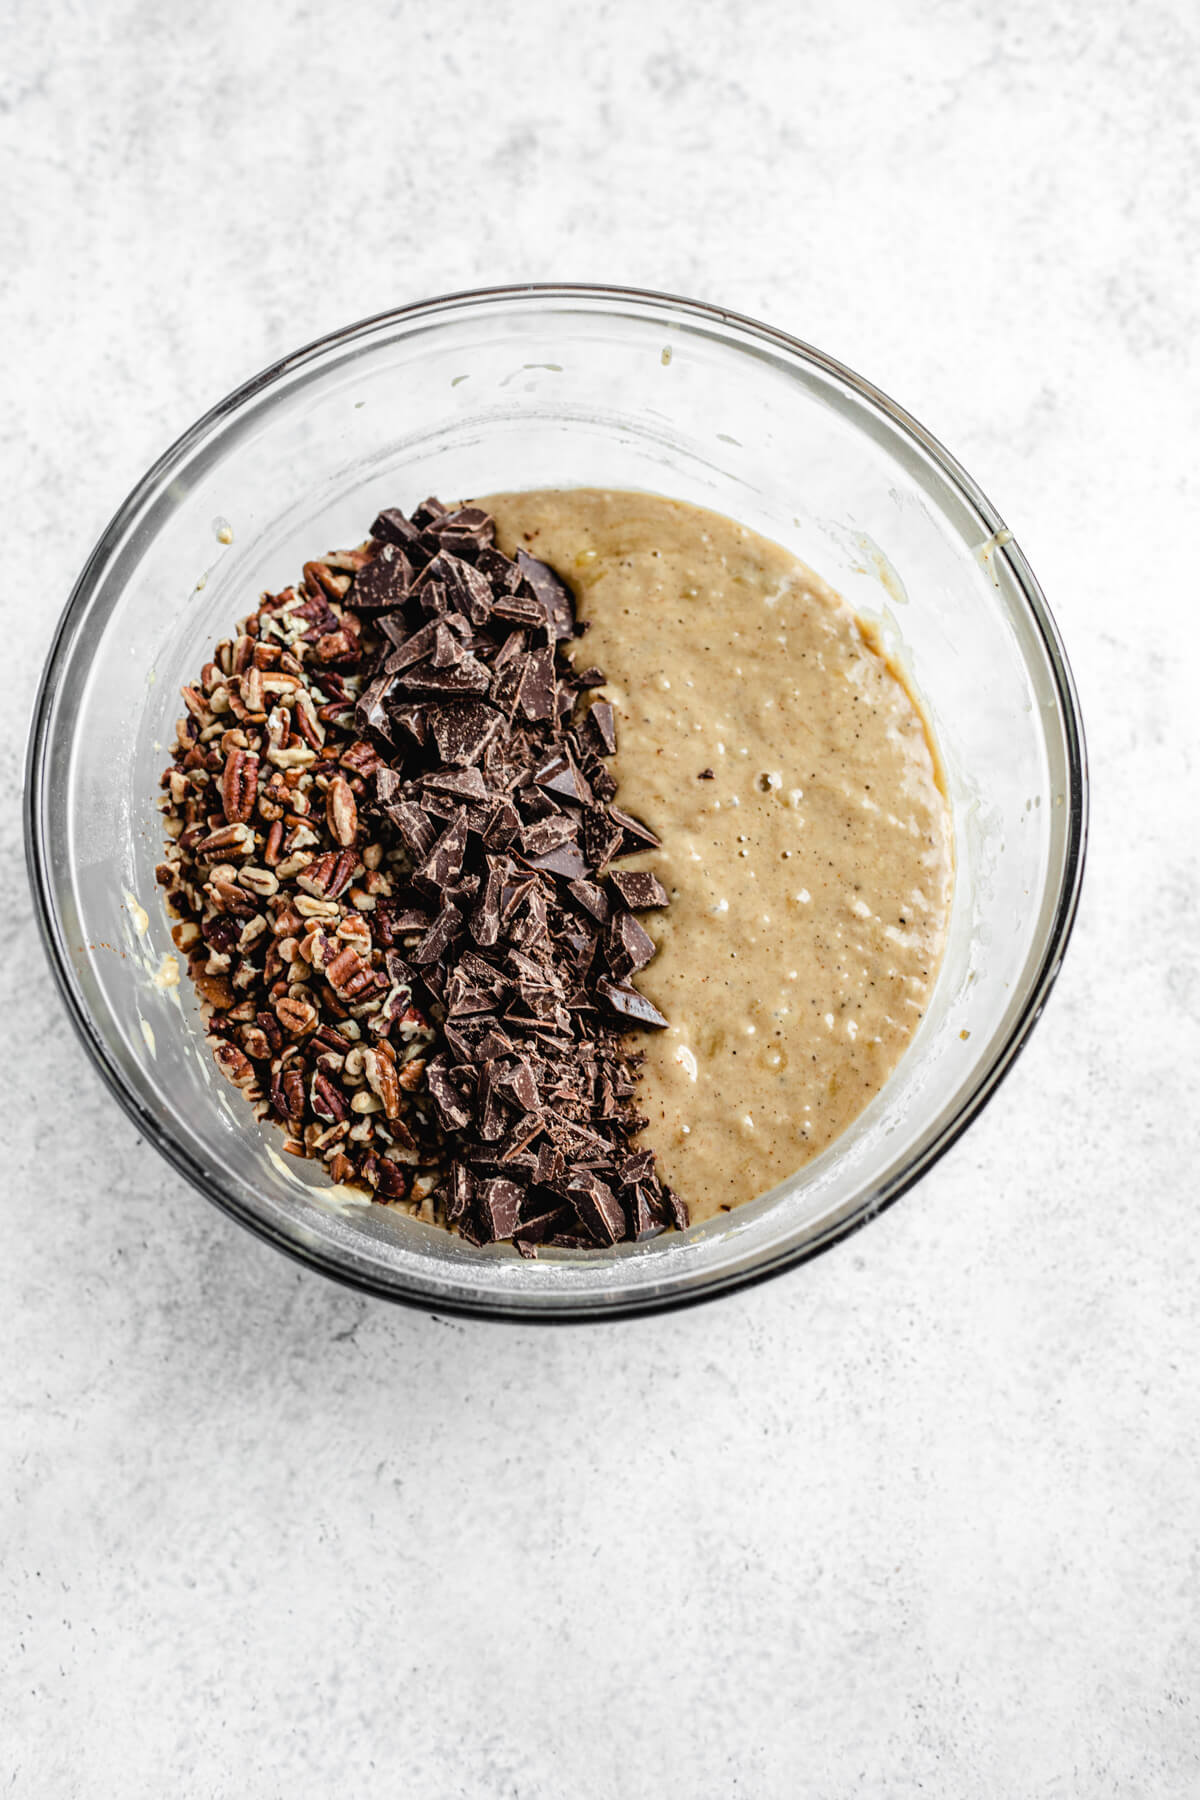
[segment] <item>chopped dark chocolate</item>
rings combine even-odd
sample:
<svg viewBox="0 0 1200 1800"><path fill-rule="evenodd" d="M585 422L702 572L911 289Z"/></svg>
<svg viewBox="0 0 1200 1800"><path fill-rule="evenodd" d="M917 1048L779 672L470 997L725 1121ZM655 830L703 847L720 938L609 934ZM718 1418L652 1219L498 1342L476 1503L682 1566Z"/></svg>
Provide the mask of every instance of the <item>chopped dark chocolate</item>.
<svg viewBox="0 0 1200 1800"><path fill-rule="evenodd" d="M418 528L407 519L403 513L396 509L385 509L376 518L371 528L372 538L394 544L404 548L411 546L419 536Z"/></svg>
<svg viewBox="0 0 1200 1800"><path fill-rule="evenodd" d="M603 889L594 883L585 879L578 879L569 883L569 891L578 904L599 923L607 922L610 911L609 901Z"/></svg>
<svg viewBox="0 0 1200 1800"><path fill-rule="evenodd" d="M541 604L556 639L561 641L574 637L576 633L574 598L568 586L552 568L527 554L523 549L518 549L516 561L526 584Z"/></svg>
<svg viewBox="0 0 1200 1800"><path fill-rule="evenodd" d="M556 689L554 667L554 651L548 647L533 651L526 658L517 694L518 709L531 721L553 719L556 711Z"/></svg>
<svg viewBox="0 0 1200 1800"><path fill-rule="evenodd" d="M458 767L467 767L477 763L503 722L500 713L484 704L467 702L438 708L430 715L430 728L440 755L445 763Z"/></svg>
<svg viewBox="0 0 1200 1800"><path fill-rule="evenodd" d="M601 977L596 984L597 992L615 1013L635 1024L661 1029L667 1029L669 1022L647 997L630 984Z"/></svg>
<svg viewBox="0 0 1200 1800"><path fill-rule="evenodd" d="M483 1182L478 1189L477 1208L478 1219L485 1241L495 1241L511 1237L516 1226L521 1198L521 1190L514 1181L500 1177L496 1177Z"/></svg>
<svg viewBox="0 0 1200 1800"><path fill-rule="evenodd" d="M404 552L397 543L390 541L382 544L376 556L357 572L350 593L350 602L357 610L395 609L403 602L413 578L413 570Z"/></svg>
<svg viewBox="0 0 1200 1800"><path fill-rule="evenodd" d="M599 756L610 756L616 753L617 742L614 711L610 703L603 701L595 701L584 715L580 725L580 735L587 747Z"/></svg>
<svg viewBox="0 0 1200 1800"><path fill-rule="evenodd" d="M614 916L605 935L604 946L605 957L614 976L622 979L646 966L656 953L656 944L630 911L622 911Z"/></svg>
<svg viewBox="0 0 1200 1800"><path fill-rule="evenodd" d="M622 831L626 854L631 854L642 849L660 847L661 840L643 823L610 804L608 811L610 819Z"/></svg>
<svg viewBox="0 0 1200 1800"><path fill-rule="evenodd" d="M656 875L651 871L613 870L609 871L608 882L631 911L665 907L669 904L669 896Z"/></svg>
<svg viewBox="0 0 1200 1800"><path fill-rule="evenodd" d="M420 777L423 789L445 792L467 799L487 800L489 791L478 768L471 767L466 769L435 770ZM661 904L666 903L665 896Z"/></svg>

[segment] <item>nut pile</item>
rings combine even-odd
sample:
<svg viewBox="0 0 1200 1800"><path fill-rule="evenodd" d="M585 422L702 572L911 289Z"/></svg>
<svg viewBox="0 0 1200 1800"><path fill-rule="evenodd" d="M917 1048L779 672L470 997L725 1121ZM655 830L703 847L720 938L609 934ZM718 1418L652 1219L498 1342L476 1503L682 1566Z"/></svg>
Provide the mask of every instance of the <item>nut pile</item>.
<svg viewBox="0 0 1200 1800"><path fill-rule="evenodd" d="M634 911L668 902L654 874L613 868L614 860L657 844L653 832L615 807L613 709L590 695L604 674L572 665L563 648L578 636L571 592L551 569L519 550L515 562L497 551L488 515L428 500L411 515L384 511L363 548L304 565L302 586L267 596L189 687L161 803L169 845L158 872L219 1066L262 1117L285 1128L284 1150L322 1161L331 1177L480 1242L511 1238L525 1255L542 1243L595 1248L687 1224L686 1210L632 1140L645 1123L634 1107L638 1063L622 1034L667 1023L631 980L655 950Z"/></svg>

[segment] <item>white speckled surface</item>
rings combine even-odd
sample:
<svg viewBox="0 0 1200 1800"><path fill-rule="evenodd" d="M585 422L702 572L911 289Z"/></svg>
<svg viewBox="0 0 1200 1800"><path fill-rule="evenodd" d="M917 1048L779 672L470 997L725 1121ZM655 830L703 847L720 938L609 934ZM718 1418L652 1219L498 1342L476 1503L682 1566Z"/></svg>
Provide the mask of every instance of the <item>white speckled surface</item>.
<svg viewBox="0 0 1200 1800"><path fill-rule="evenodd" d="M4 777L2 985L8 1163L0 1276L0 1791L22 1797L394 1794L551 1800L675 1796L1186 1796L1200 1793L1197 1058L1195 567L1200 156L1193 74L1200 43L1190 0L758 4L609 3L82 5L5 6L3 339L9 360L0 442L10 555L0 603L16 668L0 740ZM1067 635L1090 727L1095 796L1090 874L1073 953L1037 1037L987 1114L919 1190L847 1245L763 1289L676 1317L561 1333L446 1322L365 1302L293 1267L187 1192L110 1103L70 1034L42 961L23 883L15 793L34 679L70 583L111 510L164 444L228 388L299 341L391 303L457 287L529 277L618 280L710 297L797 331L891 390L959 454L1017 531Z"/></svg>

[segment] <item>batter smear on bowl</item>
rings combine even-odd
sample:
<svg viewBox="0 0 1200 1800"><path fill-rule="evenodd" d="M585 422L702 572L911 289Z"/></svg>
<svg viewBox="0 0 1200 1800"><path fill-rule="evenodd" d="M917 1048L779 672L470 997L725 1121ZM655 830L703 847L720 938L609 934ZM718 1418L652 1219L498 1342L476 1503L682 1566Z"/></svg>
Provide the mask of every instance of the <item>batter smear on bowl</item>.
<svg viewBox="0 0 1200 1800"><path fill-rule="evenodd" d="M948 820L925 727L910 694L834 594L783 551L724 519L656 496L571 490L502 496L478 506L381 513L361 548L305 565L302 584L265 598L189 687L163 799L169 850L158 872L220 1066L296 1156L320 1160L332 1179L479 1241L598 1249L707 1217L765 1190L830 1142L886 1080L926 1005L942 947L952 868Z"/></svg>

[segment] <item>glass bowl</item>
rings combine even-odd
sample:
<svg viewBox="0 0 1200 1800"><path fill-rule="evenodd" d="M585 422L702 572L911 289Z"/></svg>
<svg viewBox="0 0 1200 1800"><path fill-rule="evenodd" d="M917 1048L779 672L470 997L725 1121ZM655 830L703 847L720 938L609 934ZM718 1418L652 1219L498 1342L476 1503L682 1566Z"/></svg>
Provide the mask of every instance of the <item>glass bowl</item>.
<svg viewBox="0 0 1200 1800"><path fill-rule="evenodd" d="M101 1073L138 1128L198 1189L249 1228L307 1264L372 1293L437 1309L544 1320L619 1316L696 1300L774 1273L833 1243L894 1201L953 1142L994 1091L1041 1011L1063 956L1079 893L1086 824L1085 756L1077 701L1059 636L1026 560L986 498L931 436L869 383L785 333L703 304L638 291L546 285L462 294L400 309L323 338L254 378L192 427L147 474L116 514L84 569L60 623L35 709L26 788L28 857L42 933L69 1012ZM212 1063L188 984L160 988L153 977L172 947L153 872L162 852L156 796L185 682L264 588L281 588L311 556L359 541L379 507L528 487L574 485L645 488L717 509L796 551L877 626L929 707L944 764L956 838L957 880L947 948L933 1003L892 1079L835 1146L770 1193L700 1228L605 1253L549 1252L526 1262L508 1246L476 1247L382 1207L347 1203L317 1186L316 1171L278 1155L279 1134L259 1126Z"/></svg>

